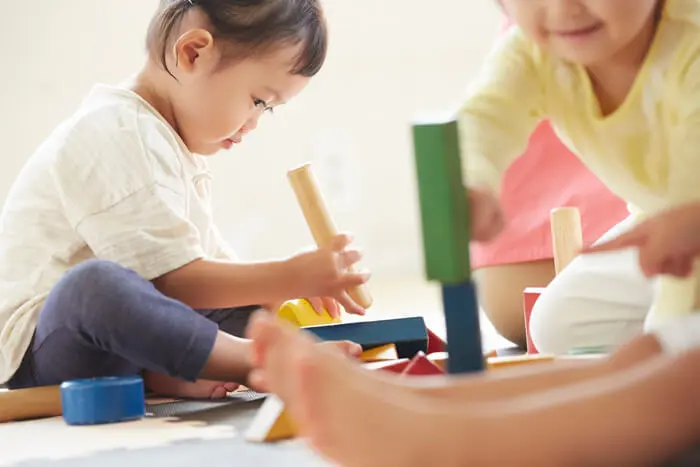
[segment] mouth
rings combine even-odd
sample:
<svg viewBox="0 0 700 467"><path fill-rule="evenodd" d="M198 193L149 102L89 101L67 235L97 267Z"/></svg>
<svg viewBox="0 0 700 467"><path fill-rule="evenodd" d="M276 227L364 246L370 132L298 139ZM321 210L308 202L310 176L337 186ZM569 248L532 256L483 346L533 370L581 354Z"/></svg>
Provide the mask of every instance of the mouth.
<svg viewBox="0 0 700 467"><path fill-rule="evenodd" d="M242 142L242 136L236 136L229 138L228 138L222 141L221 146L226 150L231 149L234 145L239 144Z"/></svg>
<svg viewBox="0 0 700 467"><path fill-rule="evenodd" d="M578 28L551 31L551 34L562 38L569 39L580 39L585 38L599 31L604 27L599 23L594 25Z"/></svg>

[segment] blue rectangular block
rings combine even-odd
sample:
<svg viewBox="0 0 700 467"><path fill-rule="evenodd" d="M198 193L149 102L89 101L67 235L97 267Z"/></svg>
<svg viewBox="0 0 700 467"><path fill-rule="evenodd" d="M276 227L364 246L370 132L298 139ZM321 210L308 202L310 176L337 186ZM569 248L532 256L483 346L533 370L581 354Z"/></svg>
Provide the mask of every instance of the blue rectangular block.
<svg viewBox="0 0 700 467"><path fill-rule="evenodd" d="M304 327L304 329L314 334L320 339L326 341L333 341L348 340L360 344L365 350L389 344L395 344L399 358L412 358L419 350L427 354L428 342L428 334L424 319L420 317L409 317L392 319L321 325Z"/></svg>
<svg viewBox="0 0 700 467"><path fill-rule="evenodd" d="M478 304L474 285L471 281L465 283L453 285L444 284L442 289L445 320L447 335L448 373L453 374L477 372L484 370L485 365L481 339L481 334Z"/></svg>

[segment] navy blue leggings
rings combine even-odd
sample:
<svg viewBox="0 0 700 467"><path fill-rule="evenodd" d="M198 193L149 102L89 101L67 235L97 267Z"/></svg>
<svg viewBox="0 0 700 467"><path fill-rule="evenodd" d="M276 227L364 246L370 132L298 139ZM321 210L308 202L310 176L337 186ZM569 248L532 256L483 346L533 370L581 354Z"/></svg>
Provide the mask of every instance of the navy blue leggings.
<svg viewBox="0 0 700 467"><path fill-rule="evenodd" d="M150 281L144 279L137 274L114 263L102 260L89 260L68 272L51 291L39 315L38 325L30 347L26 353L20 368L8 383L9 388L55 385L67 380L108 376L133 375L148 370L192 381L196 380L209 356L219 329L233 335L242 336L251 313L258 307L250 307L221 310L195 310L160 293Z"/></svg>

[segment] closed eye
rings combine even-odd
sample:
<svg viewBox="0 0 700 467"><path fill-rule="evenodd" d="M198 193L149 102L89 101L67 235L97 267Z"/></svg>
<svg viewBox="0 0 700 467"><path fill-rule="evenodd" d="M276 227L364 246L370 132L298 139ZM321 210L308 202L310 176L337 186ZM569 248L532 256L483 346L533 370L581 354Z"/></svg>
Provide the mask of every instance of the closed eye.
<svg viewBox="0 0 700 467"><path fill-rule="evenodd" d="M273 112L273 108L269 106L268 106L267 102L261 99L253 98L253 102L256 108L263 109L264 112L269 111L269 112Z"/></svg>

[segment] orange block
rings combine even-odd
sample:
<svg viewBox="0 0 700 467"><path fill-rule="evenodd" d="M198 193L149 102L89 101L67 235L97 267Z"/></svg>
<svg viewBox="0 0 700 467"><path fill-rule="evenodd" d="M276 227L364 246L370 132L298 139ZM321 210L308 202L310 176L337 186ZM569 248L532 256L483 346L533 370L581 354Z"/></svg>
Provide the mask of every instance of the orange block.
<svg viewBox="0 0 700 467"><path fill-rule="evenodd" d="M551 362L555 360L555 355L545 354L524 354L526 355L510 356L487 358L487 368L491 369L514 366L519 365Z"/></svg>
<svg viewBox="0 0 700 467"><path fill-rule="evenodd" d="M398 355L397 350L395 344L388 344L386 345L367 350L363 352L360 358L361 361L366 362L391 361L394 361L398 359Z"/></svg>

